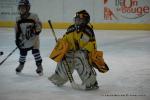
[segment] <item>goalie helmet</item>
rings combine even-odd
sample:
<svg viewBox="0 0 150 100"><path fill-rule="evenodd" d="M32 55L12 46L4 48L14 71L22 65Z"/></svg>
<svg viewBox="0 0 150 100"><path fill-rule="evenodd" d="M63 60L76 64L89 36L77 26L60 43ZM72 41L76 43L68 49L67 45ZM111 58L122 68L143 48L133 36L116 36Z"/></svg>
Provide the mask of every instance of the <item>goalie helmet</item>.
<svg viewBox="0 0 150 100"><path fill-rule="evenodd" d="M20 0L18 6L19 13L22 15L24 15L28 13L29 13L30 7L30 2L27 0Z"/></svg>
<svg viewBox="0 0 150 100"><path fill-rule="evenodd" d="M87 25L90 21L90 16L86 10L82 10L78 12L76 12L76 15L74 19L76 25Z"/></svg>

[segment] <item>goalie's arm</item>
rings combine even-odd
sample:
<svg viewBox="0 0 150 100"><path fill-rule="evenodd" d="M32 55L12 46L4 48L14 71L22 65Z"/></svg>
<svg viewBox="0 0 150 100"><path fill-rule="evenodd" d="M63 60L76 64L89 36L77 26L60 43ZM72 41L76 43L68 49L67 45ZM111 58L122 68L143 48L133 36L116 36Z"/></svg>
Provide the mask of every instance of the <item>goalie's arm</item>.
<svg viewBox="0 0 150 100"><path fill-rule="evenodd" d="M89 41L83 46L83 49L85 49L90 52L94 50L97 50L97 48L95 36L93 29L92 29L88 27L89 28L86 28L84 32L85 32L85 34L89 37Z"/></svg>
<svg viewBox="0 0 150 100"><path fill-rule="evenodd" d="M97 49L96 46L96 41L91 41L87 43L83 48L84 49L90 52Z"/></svg>

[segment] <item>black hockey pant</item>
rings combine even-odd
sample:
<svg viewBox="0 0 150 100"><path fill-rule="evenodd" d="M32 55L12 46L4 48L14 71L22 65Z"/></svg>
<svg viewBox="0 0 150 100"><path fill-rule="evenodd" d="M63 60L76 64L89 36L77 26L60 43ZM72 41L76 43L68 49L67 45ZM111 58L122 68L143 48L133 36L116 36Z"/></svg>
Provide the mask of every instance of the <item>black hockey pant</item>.
<svg viewBox="0 0 150 100"><path fill-rule="evenodd" d="M27 48L29 49L20 49L20 56L19 60L20 64L24 64L26 61L26 57L29 50L32 50L32 53L33 55L37 66L41 64L42 62L42 58L41 58L39 49Z"/></svg>

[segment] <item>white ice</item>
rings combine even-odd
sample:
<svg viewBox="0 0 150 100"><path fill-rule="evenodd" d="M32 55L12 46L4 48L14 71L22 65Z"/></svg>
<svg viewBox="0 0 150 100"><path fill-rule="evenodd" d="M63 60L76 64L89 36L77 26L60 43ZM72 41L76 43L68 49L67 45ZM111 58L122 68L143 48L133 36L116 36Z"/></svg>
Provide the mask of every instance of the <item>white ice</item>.
<svg viewBox="0 0 150 100"><path fill-rule="evenodd" d="M62 87L58 87L52 84L47 78L54 73L56 67L56 63L50 59L49 60L49 55L55 45L55 41L50 29L44 29L40 36L41 44L40 49L43 60L44 76L39 76L35 73L36 67L33 56L32 56L31 52L28 53L27 60L25 67L20 75L16 75L15 68L18 66L19 50L13 53L0 67L0 100L80 100L139 100L150 100L150 31L123 31L117 30L119 31L105 30L95 30L95 33L97 41L97 45L98 49L104 51L104 57L110 69L110 71L104 74L97 72L97 79L99 83L100 87L98 90L89 91L85 91L77 90L72 89L69 82ZM0 56L0 63L15 47L15 38L14 29L10 28L0 28L0 51L4 51L4 55ZM61 37L64 34L65 30L58 30L57 28L56 33L57 37ZM76 71L73 75L76 82L80 83L80 80Z"/></svg>

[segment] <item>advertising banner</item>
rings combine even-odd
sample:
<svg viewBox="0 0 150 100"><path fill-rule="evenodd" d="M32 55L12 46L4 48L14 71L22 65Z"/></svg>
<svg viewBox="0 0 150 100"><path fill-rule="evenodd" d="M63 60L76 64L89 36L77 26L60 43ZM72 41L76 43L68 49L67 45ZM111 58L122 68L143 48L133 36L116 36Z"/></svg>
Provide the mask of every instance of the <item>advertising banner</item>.
<svg viewBox="0 0 150 100"><path fill-rule="evenodd" d="M125 27L131 24L135 24L133 25L133 29L137 28L135 26L136 23L139 27L144 27L141 29L150 29L148 24L150 24L150 0L29 0L31 4L31 8L30 11L34 13L37 13L44 26L44 27L48 27L47 20L51 19L54 23L55 21L57 23L55 24L58 28L62 28L63 27L67 24L68 25L73 22L73 18L76 12L77 11L85 9L89 12L91 19L91 23L95 23L95 26L99 27L97 29L101 28L103 26L108 26L102 24L108 24L112 26L108 28L102 28L103 29L108 29L112 27L118 27L117 24L129 24L125 26L122 27ZM10 27L14 26L14 23L18 14L18 4L19 0L0 0L0 27L6 26Z"/></svg>
<svg viewBox="0 0 150 100"><path fill-rule="evenodd" d="M104 0L104 19L105 21L114 22L135 22L146 23L150 23L150 0Z"/></svg>
<svg viewBox="0 0 150 100"><path fill-rule="evenodd" d="M17 6L18 0L0 0L0 20L5 21L14 21L18 13L17 12Z"/></svg>

